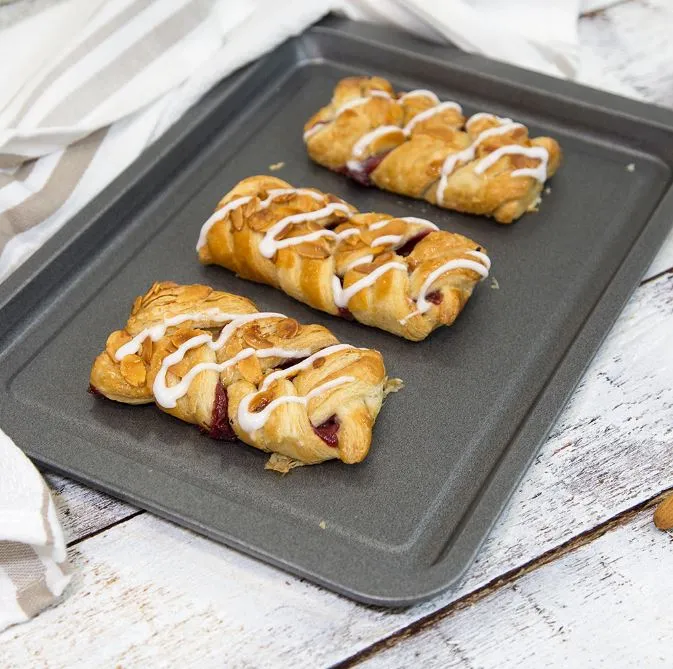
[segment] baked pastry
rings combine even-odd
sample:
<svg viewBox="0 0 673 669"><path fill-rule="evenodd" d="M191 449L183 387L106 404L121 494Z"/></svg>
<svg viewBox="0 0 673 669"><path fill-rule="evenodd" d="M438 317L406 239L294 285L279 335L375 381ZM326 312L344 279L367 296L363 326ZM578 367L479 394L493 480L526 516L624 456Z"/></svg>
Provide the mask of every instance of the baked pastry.
<svg viewBox="0 0 673 669"><path fill-rule="evenodd" d="M241 181L221 200L216 211L202 227L197 249L201 263L222 265L244 278L274 286L306 304L334 315L341 315L415 341L422 340L438 326L452 324L470 297L475 285L489 274L490 261L482 247L466 237L439 230L432 222L413 217L396 218L380 213L361 213L340 198L314 189L292 187L286 182L271 176L255 176Z"/></svg>
<svg viewBox="0 0 673 669"><path fill-rule="evenodd" d="M180 285L170 282L155 283L145 295L136 299L125 327L109 335L104 351L96 359L91 370L90 388L93 393L127 404L156 403L160 409L184 421L195 424L212 437L227 440L237 439L273 455L266 467L285 472L294 466L338 459L348 464L363 461L369 450L373 426L386 393L399 388L399 381L388 381L380 352L342 344L323 326L302 324L281 314L258 312L254 304L246 298L218 291L202 285Z"/></svg>
<svg viewBox="0 0 673 669"><path fill-rule="evenodd" d="M364 184L427 201L441 207L462 212L490 216L500 223L511 223L528 211L536 211L544 182L556 172L561 162L561 148L553 138L545 137L529 138L525 125L487 113L477 113L466 120L457 102L440 102L435 94L427 90L416 90L397 95L388 80L378 77L353 77L341 80L335 88L331 102L320 110L306 123L303 137L310 157L319 164L347 175Z"/></svg>

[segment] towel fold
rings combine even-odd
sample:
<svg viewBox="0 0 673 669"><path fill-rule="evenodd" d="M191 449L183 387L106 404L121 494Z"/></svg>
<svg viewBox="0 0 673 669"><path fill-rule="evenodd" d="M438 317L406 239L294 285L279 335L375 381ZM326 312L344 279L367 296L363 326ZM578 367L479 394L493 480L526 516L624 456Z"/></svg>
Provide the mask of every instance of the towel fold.
<svg viewBox="0 0 673 669"><path fill-rule="evenodd" d="M62 594L70 579L69 571L66 561L66 547L54 504L44 480L29 460L0 429L0 630L12 624L27 620L52 603Z"/></svg>

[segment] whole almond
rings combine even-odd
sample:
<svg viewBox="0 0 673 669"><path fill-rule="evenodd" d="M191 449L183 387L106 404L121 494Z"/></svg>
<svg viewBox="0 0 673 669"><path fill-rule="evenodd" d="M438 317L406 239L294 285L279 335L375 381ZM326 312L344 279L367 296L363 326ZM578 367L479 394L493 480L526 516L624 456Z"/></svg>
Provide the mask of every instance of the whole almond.
<svg viewBox="0 0 673 669"><path fill-rule="evenodd" d="M663 500L657 507L654 514L654 522L657 528L664 530L673 529L673 493Z"/></svg>

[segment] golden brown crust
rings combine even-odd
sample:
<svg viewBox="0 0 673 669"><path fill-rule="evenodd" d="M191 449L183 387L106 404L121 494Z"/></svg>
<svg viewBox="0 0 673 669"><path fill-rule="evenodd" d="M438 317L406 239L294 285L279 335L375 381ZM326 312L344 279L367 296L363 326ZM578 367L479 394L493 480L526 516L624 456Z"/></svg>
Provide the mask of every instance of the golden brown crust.
<svg viewBox="0 0 673 669"><path fill-rule="evenodd" d="M361 213L341 199L314 189L294 189L286 182L274 177L258 176L241 181L220 201L217 211L229 212L208 229L198 253L201 262L219 264L248 279L274 286L306 304L334 315L351 316L359 321L414 341L422 340L438 327L453 323L470 297L475 286L487 272L473 252L486 252L479 244L461 235L433 229L430 223L416 219L408 220L378 213ZM453 260L463 265L440 272L427 288L434 301L424 313L419 313L417 301L431 273ZM262 254L262 243L270 234L271 228L290 216L296 218L273 237L285 245L268 258ZM314 220L297 222L297 216L317 211L334 203L342 208ZM368 275L390 262L396 265L365 286ZM229 211L225 207L237 201L243 203ZM345 301L342 293L350 289L353 294ZM352 287L355 283L363 289L355 291ZM306 241L306 235L318 235Z"/></svg>
<svg viewBox="0 0 673 669"><path fill-rule="evenodd" d="M474 157L460 161L445 179L441 179L442 168L448 157L471 146L484 131L507 125L494 115L481 114L468 123L458 106L447 105L434 114L425 114L405 133L402 129L417 116L435 107L437 103L427 95L404 96L395 94L388 80L377 77L352 77L337 83L331 103L319 111L305 124L305 141L309 155L317 163L349 175L362 183L430 202L444 208L492 217L500 223L511 223L525 213L536 209L544 183L532 176L514 175L515 170L538 167L540 158L517 154L503 155L481 174L474 169L484 157L509 144L528 148L543 147L548 155L547 177L552 176L561 164L560 144L550 137L529 138L527 129L519 124L510 124L506 132L489 137L475 145ZM357 156L356 145L364 136L382 126L392 126L387 132L371 137Z"/></svg>
<svg viewBox="0 0 673 669"><path fill-rule="evenodd" d="M173 388L199 363L223 364L238 355L238 362L222 370L206 369L198 372L174 406L164 405L157 381L167 357L199 335L212 342L217 339L223 326L229 322L222 315L240 316L258 313L255 305L247 299L199 285L183 286L170 282L155 283L145 295L137 298L126 326L109 336L104 351L95 359L89 380L94 391L110 399L129 404L156 402L160 409L184 421L195 424L216 438L237 438L254 447L278 455L270 464L271 468L286 470L297 464L312 464L331 459L352 463L363 461L369 451L372 429L386 391L387 378L382 358L378 351L348 347L326 353L306 369L299 369L261 389L264 379L288 362L287 357L278 355L272 349L301 350L303 358L338 344L338 340L324 327L317 325L302 325L292 318L271 315L240 323L222 345L214 349L205 342L186 351L182 359L166 369L166 388ZM282 396L304 397L319 386L346 376L347 381L321 391L305 403L283 403L272 410L265 425L250 431L242 427L239 418L240 403L250 394L251 412ZM319 434L322 424L338 425L335 438L325 440ZM118 349L135 338L137 350L117 358ZM192 315L190 320L167 326L166 319ZM155 341L144 335L157 326ZM273 357L263 357L265 351L273 353Z"/></svg>

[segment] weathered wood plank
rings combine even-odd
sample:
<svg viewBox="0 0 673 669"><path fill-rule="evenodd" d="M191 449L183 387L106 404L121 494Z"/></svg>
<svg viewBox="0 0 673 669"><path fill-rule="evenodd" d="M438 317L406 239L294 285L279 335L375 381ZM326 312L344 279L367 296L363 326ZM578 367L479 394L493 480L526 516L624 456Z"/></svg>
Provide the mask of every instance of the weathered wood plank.
<svg viewBox="0 0 673 669"><path fill-rule="evenodd" d="M84 658L96 658L96 664L134 665L163 656L207 666L319 666L340 660L517 567L673 484L673 390L669 381L673 376L673 275L666 275L640 287L597 357L472 569L457 591L408 610L393 613L360 606L144 513L76 546L72 555L79 572L65 602L32 622L0 635L3 653L17 665L35 653L55 667L77 664ZM70 642L76 628L77 644Z"/></svg>
<svg viewBox="0 0 673 669"><path fill-rule="evenodd" d="M616 19L611 18L618 12L618 7L612 7L607 11L603 11L599 17L584 18L579 24L582 44L582 59L585 65L581 78L596 85L633 96L653 99L650 93L650 84L643 86L640 94L629 86L623 89L622 42L613 34L624 21L625 8L620 9ZM131 507L100 493L95 493L73 482L70 490L70 482L62 477L55 477L54 480L64 504L70 505L70 514L66 511L61 514L69 540L75 540L112 522L116 522L132 512ZM632 1L639 18L630 24L629 30L632 37L639 30L645 35L652 29L650 25L660 10L659 5L652 6ZM673 231L645 275L645 279L655 276L668 269L673 268ZM648 56L642 59L639 66L639 75L642 81L659 80L659 75L654 70L659 66L660 57L652 58ZM587 10L594 10L616 3L610 0L593 0L593 4ZM89 494L93 503L89 511L87 505Z"/></svg>
<svg viewBox="0 0 673 669"><path fill-rule="evenodd" d="M673 43L669 37L673 23L673 4L668 0L649 0L645 2L639 0L615 5L607 10L583 18L579 25L581 48L581 78L592 85L611 88L615 81L620 83L624 92L633 91L647 100L668 107L673 107Z"/></svg>
<svg viewBox="0 0 673 669"><path fill-rule="evenodd" d="M673 597L673 580L670 575L672 535L655 530L652 521L652 509L647 509L627 523L536 571L529 573L499 589L475 605L458 610L448 617L362 663L367 669L421 666L425 669L457 667L465 668L598 666L635 669L673 666L673 621L670 614L670 602Z"/></svg>
<svg viewBox="0 0 673 669"><path fill-rule="evenodd" d="M44 476L50 488L63 528L66 542L71 543L133 515L137 512L136 508L100 492L91 489L59 475L45 472Z"/></svg>

